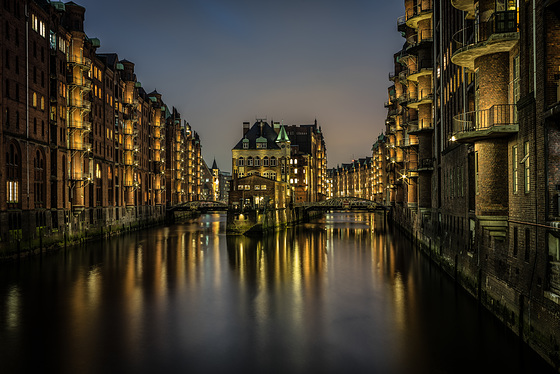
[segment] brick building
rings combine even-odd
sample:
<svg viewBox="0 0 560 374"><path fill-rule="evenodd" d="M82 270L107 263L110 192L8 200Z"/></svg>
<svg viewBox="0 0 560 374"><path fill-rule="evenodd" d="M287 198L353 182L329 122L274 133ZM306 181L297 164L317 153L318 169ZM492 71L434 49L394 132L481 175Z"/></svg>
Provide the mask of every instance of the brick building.
<svg viewBox="0 0 560 374"><path fill-rule="evenodd" d="M286 188L280 189L287 192L286 201L299 202L321 201L327 197L326 185L326 169L327 159L325 142L321 130L316 121L311 125L287 126L274 121L270 126L265 120L257 120L251 128L249 122L243 122L243 137L232 150L232 177L231 192L237 189L237 179L252 175L257 175L287 184ZM277 186L276 190L280 190Z"/></svg>
<svg viewBox="0 0 560 374"><path fill-rule="evenodd" d="M117 54L98 53L99 40L87 36L83 29L85 9L75 3L49 2L42 0L3 1L1 17L2 25L0 71L0 104L2 108L0 119L0 163L4 168L0 176L0 236L5 250L38 246L39 240L46 243L77 235L115 229L164 216L165 204L197 199L200 192L200 141L190 126L175 122L181 117L175 110L170 111L156 91L146 94L134 72L134 63L119 59ZM180 183L168 172L171 167L181 170ZM179 162L172 165L172 155ZM173 155L163 153L174 149Z"/></svg>
<svg viewBox="0 0 560 374"><path fill-rule="evenodd" d="M559 206L560 176L559 88L560 76L560 2L544 0L518 1L498 0L405 0L405 15L397 20L397 28L406 39L403 48L394 55L395 69L389 76L393 84L389 88L388 114L385 145L374 146L374 155L383 147L386 154L383 169L389 193L386 201L393 206L393 218L425 244L431 255L468 290L549 361L558 366L560 361L558 345L560 338L560 210Z"/></svg>

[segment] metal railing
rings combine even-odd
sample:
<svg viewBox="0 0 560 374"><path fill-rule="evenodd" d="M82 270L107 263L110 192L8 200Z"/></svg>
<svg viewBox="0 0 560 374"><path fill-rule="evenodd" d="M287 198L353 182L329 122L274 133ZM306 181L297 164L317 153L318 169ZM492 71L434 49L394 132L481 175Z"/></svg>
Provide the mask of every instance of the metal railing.
<svg viewBox="0 0 560 374"><path fill-rule="evenodd" d="M422 6L422 1L417 5L407 10L406 15L406 20L408 20L415 17L420 15L423 13L432 11L432 1L427 2L426 6Z"/></svg>
<svg viewBox="0 0 560 374"><path fill-rule="evenodd" d="M489 109L462 113L453 117L453 125L455 133L476 131L488 129L497 126L509 126L518 125L517 117L515 104L499 104L493 106Z"/></svg>
<svg viewBox="0 0 560 374"><path fill-rule="evenodd" d="M418 34L411 35L405 40L407 40L408 48L414 47L424 42L432 42L433 40L433 33L432 29L423 29L425 30L421 30Z"/></svg>
<svg viewBox="0 0 560 374"><path fill-rule="evenodd" d="M463 29L454 34L452 46L452 54L453 54L465 47L471 45L475 45L487 41L492 36L496 34L514 33L518 31L517 16L517 10L512 10L510 11L501 11L493 13L487 21L477 23L469 27Z"/></svg>
<svg viewBox="0 0 560 374"><path fill-rule="evenodd" d="M419 169L424 168L424 169L429 168L433 168L434 162L435 161L431 158L424 158L420 160L419 159L418 167Z"/></svg>

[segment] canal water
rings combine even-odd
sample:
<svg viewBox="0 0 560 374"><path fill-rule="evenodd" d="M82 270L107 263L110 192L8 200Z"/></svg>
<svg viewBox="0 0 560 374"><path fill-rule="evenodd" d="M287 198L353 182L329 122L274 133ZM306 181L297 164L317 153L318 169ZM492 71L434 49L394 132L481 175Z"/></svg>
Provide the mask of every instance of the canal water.
<svg viewBox="0 0 560 374"><path fill-rule="evenodd" d="M260 239L225 236L225 215L206 215L186 223L151 229L50 254L0 265L0 373L269 373L546 373L554 371L419 253L401 233L383 227L382 218L373 214L336 213L327 215L316 221Z"/></svg>

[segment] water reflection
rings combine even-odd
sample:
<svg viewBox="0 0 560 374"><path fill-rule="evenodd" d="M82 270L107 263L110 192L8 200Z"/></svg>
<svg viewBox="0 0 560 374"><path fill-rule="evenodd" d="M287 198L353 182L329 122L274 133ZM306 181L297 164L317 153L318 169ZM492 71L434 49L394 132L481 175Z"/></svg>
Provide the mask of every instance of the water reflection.
<svg viewBox="0 0 560 374"><path fill-rule="evenodd" d="M222 372L226 371L329 372L345 371L395 373L408 372L546 372L547 367L490 317L479 310L473 300L461 293L403 238L387 229L381 215L344 213L327 215L323 219L259 239L224 235L225 216L207 215L188 223L144 231L40 258L33 258L0 267L0 358L3 373L34 371L63 373L126 372Z"/></svg>

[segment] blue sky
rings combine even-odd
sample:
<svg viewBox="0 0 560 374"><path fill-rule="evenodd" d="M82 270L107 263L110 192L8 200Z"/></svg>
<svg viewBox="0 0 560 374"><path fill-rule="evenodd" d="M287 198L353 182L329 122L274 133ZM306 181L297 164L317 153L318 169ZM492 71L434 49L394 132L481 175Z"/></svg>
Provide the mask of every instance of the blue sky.
<svg viewBox="0 0 560 374"><path fill-rule="evenodd" d="M86 8L85 30L89 37L98 37L102 43L99 52L117 52L120 58L135 62L137 77L147 91L158 90L167 104L178 108L182 115L200 135L205 159L210 164L215 156L221 170L231 170L231 149L242 136L242 122L261 118L293 124L312 123L316 117L322 127L327 145L329 168L358 157L371 156L371 145L383 130L386 113L383 103L387 100L388 74L392 69L392 57L404 42L396 28L396 18L404 13L403 1L349 0L303 0L263 1L251 0L167 0L151 1L125 0L74 0Z"/></svg>

